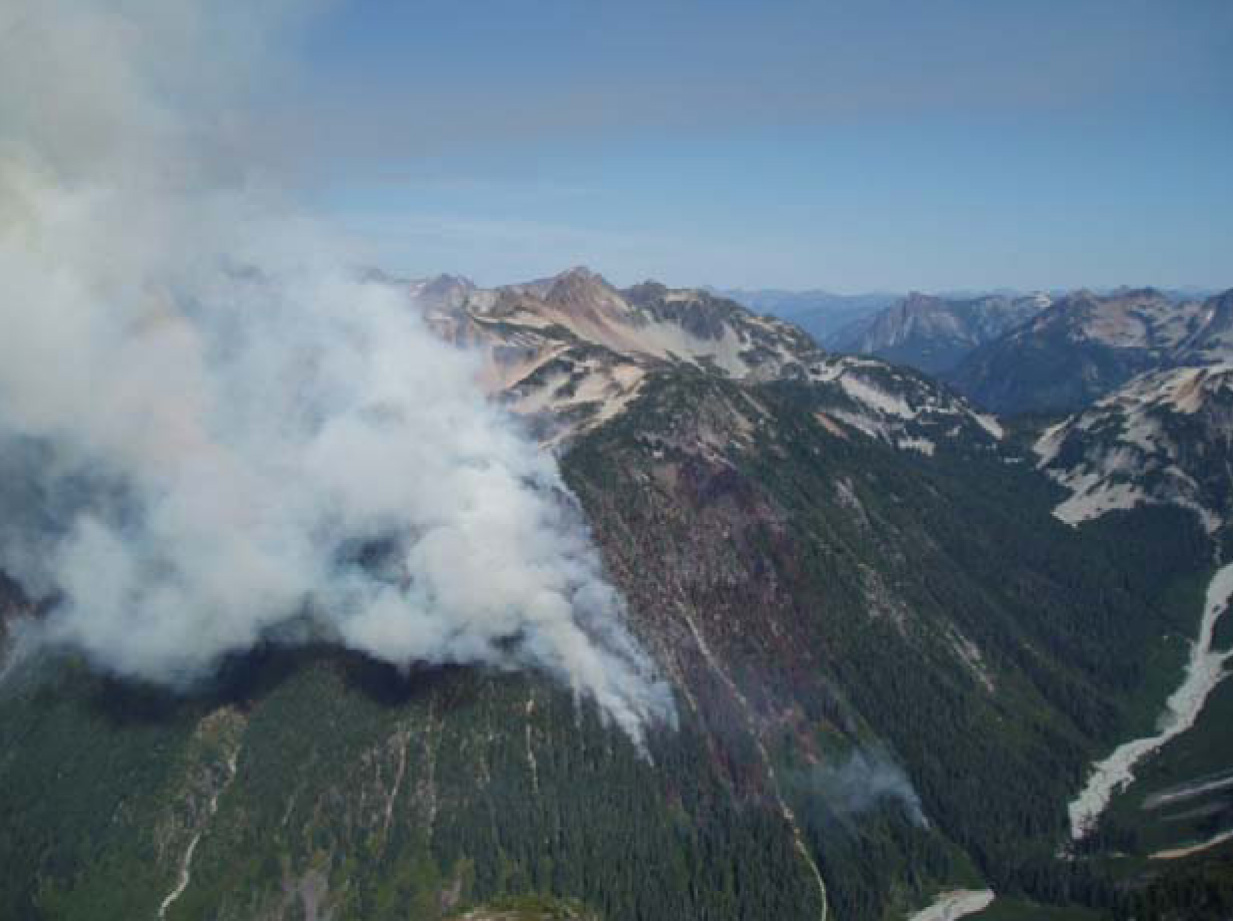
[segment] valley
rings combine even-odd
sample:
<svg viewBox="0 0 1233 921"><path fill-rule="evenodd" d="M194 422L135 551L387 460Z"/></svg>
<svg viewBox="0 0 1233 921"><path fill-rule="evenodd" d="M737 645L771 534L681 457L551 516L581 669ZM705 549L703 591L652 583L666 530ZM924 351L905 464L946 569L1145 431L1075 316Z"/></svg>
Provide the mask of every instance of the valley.
<svg viewBox="0 0 1233 921"><path fill-rule="evenodd" d="M1193 642L1183 682L1170 696L1160 719L1160 730L1156 735L1124 743L1105 759L1096 764L1082 791L1068 806L1072 837L1078 839L1091 831L1115 794L1129 785L1134 779L1136 766L1177 737L1191 729L1199 718L1210 695L1227 675L1224 665L1233 653L1213 649L1213 638L1219 618L1224 615L1233 596L1233 565L1226 565L1216 572L1209 585L1198 635Z"/></svg>
<svg viewBox="0 0 1233 921"><path fill-rule="evenodd" d="M1233 921L1233 183L1233 4L1195 3L946 4L0 0L0 921Z"/></svg>
<svg viewBox="0 0 1233 921"><path fill-rule="evenodd" d="M213 697L181 696L97 678L71 657L19 662L0 688L7 854L26 883L0 891L6 910L74 919L120 909L188 919L209 906L221 918L300 910L310 917L392 917L395 905L415 904L424 918L522 911L500 901L539 893L574 900L603 919L702 914L815 918L1013 917L1017 904L1055 904L1057 912L1117 909L1119 880L1140 880L1146 863L1100 857L1128 815L1124 801L1193 740L1207 738L1229 685L1219 681L1233 567L1210 573L1212 530L1174 495L1069 521L1061 514L1068 474L1041 474L1098 455L1086 438L1110 428L1072 421L1037 448L922 374L872 359L826 354L788 324L759 318L705 292L646 284L625 292L582 269L555 278L488 292L452 278L410 287L407 297L443 337L479 351L481 379L559 459L637 636L672 685L680 725L651 729L644 758L585 698L574 699L546 678L459 667L401 671L327 648L268 648L228 662ZM87 770L95 777L88 832L72 850L49 846L43 834L80 825L79 813L31 813L28 802L61 803ZM1209 595L1183 687L1176 688L1197 614L1187 584L1203 582ZM1200 407L1225 392L1214 386L1183 406L1179 419L1222 419ZM1145 838L1154 853L1183 850L1210 836ZM119 873L131 882L124 903L96 901ZM1077 863L1056 856L1077 830L1086 831ZM1220 851L1220 842L1167 862L1182 864ZM1165 696L1173 721L1149 736ZM652 887L636 867L663 866ZM71 740L95 739L89 759Z"/></svg>

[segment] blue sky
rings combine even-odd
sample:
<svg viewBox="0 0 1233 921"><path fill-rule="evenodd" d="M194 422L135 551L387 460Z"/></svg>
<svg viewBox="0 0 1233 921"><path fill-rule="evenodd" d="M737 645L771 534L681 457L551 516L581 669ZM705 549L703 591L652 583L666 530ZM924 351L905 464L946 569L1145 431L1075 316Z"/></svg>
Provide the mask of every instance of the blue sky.
<svg viewBox="0 0 1233 921"><path fill-rule="evenodd" d="M470 0L407 2L333 2L299 40L299 78L272 118L282 145L294 152L315 205L361 240L384 269L414 275L451 270L491 284L547 274L583 262L622 284L651 276L675 284L877 290L1135 285L1233 287L1233 2L1208 2L814 2Z"/></svg>

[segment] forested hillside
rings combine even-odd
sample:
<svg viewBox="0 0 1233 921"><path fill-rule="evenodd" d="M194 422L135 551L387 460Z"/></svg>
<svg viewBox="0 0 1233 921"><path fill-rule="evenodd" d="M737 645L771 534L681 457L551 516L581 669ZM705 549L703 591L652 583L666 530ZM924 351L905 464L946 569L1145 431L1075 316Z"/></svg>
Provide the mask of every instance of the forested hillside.
<svg viewBox="0 0 1233 921"><path fill-rule="evenodd" d="M357 918L442 917L502 896L536 893L578 899L604 919L818 917L824 899L837 918L900 916L942 887L980 884L1041 899L1109 899L1101 881L1053 860L1065 829L1064 805L1095 753L1150 720L1159 636L1189 632L1195 612L1161 590L1191 574L1205 539L1184 514L1161 510L1115 529L1071 530L1049 514L1057 489L983 440L942 443L932 458L827 422L832 395L809 382L743 385L700 370L655 372L633 408L578 440L563 460L616 584L628 595L632 626L674 684L680 725L653 728L645 757L590 707L541 679L460 668L398 670L325 649L270 649L232 662L212 694L182 697L93 675L68 659L23 662L0 691L0 805L5 876L0 913L17 917L94 918L156 914L165 901L167 918L282 916Z"/></svg>

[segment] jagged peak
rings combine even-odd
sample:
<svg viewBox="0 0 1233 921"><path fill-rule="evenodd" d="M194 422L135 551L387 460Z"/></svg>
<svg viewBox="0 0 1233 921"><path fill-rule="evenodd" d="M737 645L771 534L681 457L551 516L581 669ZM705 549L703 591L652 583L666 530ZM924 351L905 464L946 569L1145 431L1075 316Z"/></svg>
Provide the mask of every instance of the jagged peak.
<svg viewBox="0 0 1233 921"><path fill-rule="evenodd" d="M604 281L603 276L588 267L580 264L567 268L552 278L558 281L569 278L590 279L595 279L600 281Z"/></svg>
<svg viewBox="0 0 1233 921"><path fill-rule="evenodd" d="M1055 306L1061 308L1073 304L1083 304L1096 302L1099 298L1098 294L1090 288L1082 287L1069 292L1064 295L1055 302Z"/></svg>
<svg viewBox="0 0 1233 921"><path fill-rule="evenodd" d="M600 287L612 290L611 286L602 275L584 266L579 265L570 268L550 278L551 286L549 290L563 286L577 286Z"/></svg>
<svg viewBox="0 0 1233 921"><path fill-rule="evenodd" d="M582 310L591 311L598 309L610 311L617 308L628 309L618 291L600 275L584 267L574 267L554 277L543 296L544 301L557 307L572 311Z"/></svg>
<svg viewBox="0 0 1233 921"><path fill-rule="evenodd" d="M632 299L649 299L662 296L671 290L664 283L648 278L625 289L624 293Z"/></svg>
<svg viewBox="0 0 1233 921"><path fill-rule="evenodd" d="M903 313L913 313L935 309L943 305L943 299L937 296L918 291L911 291L893 307Z"/></svg>
<svg viewBox="0 0 1233 921"><path fill-rule="evenodd" d="M476 288L475 283L465 276L446 273L441 273L418 282L424 291L439 291L456 288L471 290Z"/></svg>
<svg viewBox="0 0 1233 921"><path fill-rule="evenodd" d="M407 286L412 298L423 307L430 310L443 310L448 311L461 308L471 295L478 290L475 284L469 279L462 276L442 273L438 275L409 282Z"/></svg>
<svg viewBox="0 0 1233 921"><path fill-rule="evenodd" d="M1218 308L1226 310L1233 310L1233 287L1224 291L1212 295L1204 301L1204 305L1214 308Z"/></svg>
<svg viewBox="0 0 1233 921"><path fill-rule="evenodd" d="M674 288L651 278L625 289L621 293L634 305L644 306L657 302L680 302L687 301L694 302L733 305L745 312L745 308L730 299L703 288Z"/></svg>

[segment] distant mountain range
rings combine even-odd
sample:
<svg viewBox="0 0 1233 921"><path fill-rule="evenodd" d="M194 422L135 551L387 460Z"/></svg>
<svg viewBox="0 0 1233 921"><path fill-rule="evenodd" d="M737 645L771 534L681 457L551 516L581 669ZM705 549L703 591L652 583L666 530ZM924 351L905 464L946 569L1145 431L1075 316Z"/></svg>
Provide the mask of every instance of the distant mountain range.
<svg viewBox="0 0 1233 921"><path fill-rule="evenodd" d="M1025 323L975 348L944 377L981 406L999 413L1074 411L1117 389L1138 373L1233 358L1233 291L1200 300L1177 300L1153 288L1100 295L1082 290L1060 298Z"/></svg>
<svg viewBox="0 0 1233 921"><path fill-rule="evenodd" d="M761 301L770 311L792 319L794 309L812 323L802 323L828 351L872 356L913 367L946 381L986 410L1004 414L1071 411L1090 404L1144 371L1225 360L1233 356L1233 292L1211 294L1187 290L1171 291L1147 288L1105 291L1045 292L1023 295L1003 292L971 296L911 294L901 297L874 295L835 299L829 295L801 294L799 303L778 295ZM892 300L883 306L875 306L883 296Z"/></svg>
<svg viewBox="0 0 1233 921"><path fill-rule="evenodd" d="M896 363L906 364L933 374L948 372L971 352L1039 313L1052 303L1051 296L1044 294L1013 296L997 294L968 299L954 299L913 293L871 316L862 318L830 334L826 341L827 346L837 351L874 355Z"/></svg>
<svg viewBox="0 0 1233 921"><path fill-rule="evenodd" d="M822 344L829 345L831 335L895 304L902 296L892 293L838 294L821 290L793 291L777 289L759 289L753 290L731 289L715 292L734 300L751 310L780 317L798 325Z"/></svg>
<svg viewBox="0 0 1233 921"><path fill-rule="evenodd" d="M999 304L1015 303L1026 304L1033 299L1057 300L1068 292L1059 288L1040 292L1023 292L1007 289L984 291L944 291L931 294L881 292L842 294L821 290L747 289L706 289L736 301L756 312L771 314L794 323L809 333L823 346L840 351L852 351L862 347L862 340L874 324L882 325L882 331L869 342L870 348L877 349L882 338L892 338L902 345L908 337L893 334L894 324L886 324L886 315L896 313L909 301L920 302L916 308L909 310L907 319L924 307L926 312L954 309L958 326L967 326L961 314L980 313L994 315ZM1218 292L1194 288L1162 289L1164 295L1174 301L1201 300ZM1095 292L1102 295L1113 294L1126 289L1108 289Z"/></svg>

